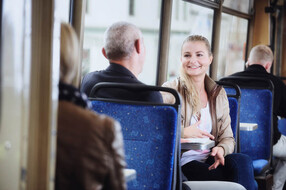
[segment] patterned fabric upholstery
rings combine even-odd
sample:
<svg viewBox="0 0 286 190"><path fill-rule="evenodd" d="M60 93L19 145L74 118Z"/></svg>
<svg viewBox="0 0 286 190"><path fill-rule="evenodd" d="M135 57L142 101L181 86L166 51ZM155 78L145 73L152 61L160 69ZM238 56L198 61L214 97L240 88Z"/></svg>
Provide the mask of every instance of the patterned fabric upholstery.
<svg viewBox="0 0 286 190"><path fill-rule="evenodd" d="M260 174L261 173L263 168L268 164L268 161L265 159L256 159L258 160L253 160L254 175L256 176Z"/></svg>
<svg viewBox="0 0 286 190"><path fill-rule="evenodd" d="M249 89L240 87L241 93L240 116L240 123L258 123L258 129L251 131L240 131L240 147L241 153L244 153L250 156L253 160L254 174L259 175L262 171L264 167L268 164L268 159L271 153L271 119L272 109L271 111L272 103L272 94L270 90L262 89ZM235 94L235 90L231 88L225 88L228 95ZM230 113L231 117L232 120L232 113Z"/></svg>
<svg viewBox="0 0 286 190"><path fill-rule="evenodd" d="M279 119L278 122L278 126L279 130L281 133L282 134L286 136L286 118L282 118L284 119Z"/></svg>
<svg viewBox="0 0 286 190"><path fill-rule="evenodd" d="M176 134L178 118L176 109L170 106L135 105L131 105L92 100L93 110L102 114L107 114L120 122L122 129L124 141L126 161L127 163L127 168L131 168L136 170L137 174L136 180L130 181L128 184L128 190L159 189L167 190L172 188L172 179L174 167L174 158L176 155Z"/></svg>
<svg viewBox="0 0 286 190"><path fill-rule="evenodd" d="M254 164L255 175L257 175L261 172L263 168L268 162L267 160L270 158L272 145L271 136L272 100L272 94L270 90L262 89L245 89L241 88L241 94L240 117L240 122L245 123L258 123L258 128L253 131L240 131L240 139L241 153L244 153L250 156L254 160L260 160L258 164Z"/></svg>
<svg viewBox="0 0 286 190"><path fill-rule="evenodd" d="M270 157L271 133L271 124L272 108L271 110L272 104L272 95L271 91L263 89L241 89L242 92L241 97L240 118L240 122L247 123L258 123L258 129L251 131L240 131L241 139L241 151L249 155L254 159L267 159Z"/></svg>
<svg viewBox="0 0 286 190"><path fill-rule="evenodd" d="M237 140L237 131L238 125L237 127L238 117L238 100L236 98L232 97L228 97L230 111L231 123L231 127L233 132L234 138L235 136L236 143L238 143Z"/></svg>
<svg viewBox="0 0 286 190"><path fill-rule="evenodd" d="M227 95L235 95L236 93L236 92L234 88L230 88L224 87L225 91L226 91Z"/></svg>
<svg viewBox="0 0 286 190"><path fill-rule="evenodd" d="M240 103L240 98L241 94L239 89L239 93L234 87L235 86L224 86L224 88L227 94L229 103L230 113L231 121L231 125L236 144L235 147L235 152L240 152L240 143L239 134L240 136L239 129L239 121ZM231 85L236 85L234 84L233 84ZM238 85L237 88L239 88Z"/></svg>

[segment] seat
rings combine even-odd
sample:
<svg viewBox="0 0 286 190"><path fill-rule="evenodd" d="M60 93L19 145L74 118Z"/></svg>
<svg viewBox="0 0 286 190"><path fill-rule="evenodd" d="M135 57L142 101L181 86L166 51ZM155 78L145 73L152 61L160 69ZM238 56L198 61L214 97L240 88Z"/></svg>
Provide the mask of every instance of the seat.
<svg viewBox="0 0 286 190"><path fill-rule="evenodd" d="M231 82L236 84L240 87L241 93L240 116L240 123L254 123L258 124L258 128L253 131L240 131L240 148L241 152L250 156L253 160L254 173L257 179L264 178L271 171L272 159L272 137L273 125L272 116L274 91L273 85L271 81L262 78L229 76L221 79L220 81L224 81Z"/></svg>
<svg viewBox="0 0 286 190"><path fill-rule="evenodd" d="M133 84L111 83L99 83L93 87L92 92L89 98L91 100L93 110L102 114L108 115L120 122L122 129L127 166L127 168L135 169L137 174L136 179L129 182L127 184L129 190L157 189L172 190L181 190L181 181L180 164L179 160L180 156L180 96L175 90L168 88ZM150 90L155 91L165 91L174 95L176 100L175 104L169 104L129 101L110 99L105 99L98 97L94 97L94 94L102 88L119 88L134 91Z"/></svg>
<svg viewBox="0 0 286 190"><path fill-rule="evenodd" d="M97 97L93 96L100 88L110 88L114 87L125 88L131 90L143 90L136 85L129 84L126 86L121 84L111 83L102 83L96 85L93 89L91 94L93 97L89 97L95 111L106 114L115 118L121 123L125 147L126 160L128 167L136 170L137 174L137 180L128 183L128 189L172 189L181 190L183 185L186 190L192 187L192 190L204 189L212 185L221 189L229 189L229 187L237 188L243 190L244 188L237 183L229 182L206 182L202 181L182 182L181 176L180 155L180 142L176 140L180 139L180 127L176 130L173 126L174 122L179 122L175 125L180 126L180 124L179 120L175 121L180 115L180 104L176 103L174 105L145 103L139 102L104 99ZM171 161L173 158L173 164L169 162L171 157L159 151L165 151L168 149L170 141L176 149L172 151ZM152 89L164 91L172 91L171 93L178 94L173 89L158 87L145 86L143 89L148 90ZM166 138L164 134L159 130L163 130L170 129L168 133L176 131L177 134ZM152 118L152 126L156 125L156 132L152 132L154 128L150 129L150 124L145 124L150 122L150 118ZM159 120L160 116L156 117L158 111L162 111L162 108L164 113ZM177 102L180 100L179 96L175 95ZM176 136L177 136L175 143L171 140ZM150 114L144 115L145 111ZM151 141L149 145L148 139ZM172 112L169 114L166 112Z"/></svg>
<svg viewBox="0 0 286 190"><path fill-rule="evenodd" d="M230 112L231 122L231 126L235 140L236 143L235 148L235 152L240 152L240 143L239 136L240 132L239 127L239 120L240 106L240 102L241 92L239 86L233 83L220 81L216 81L217 83L218 84L223 86L227 94L228 99L229 103Z"/></svg>

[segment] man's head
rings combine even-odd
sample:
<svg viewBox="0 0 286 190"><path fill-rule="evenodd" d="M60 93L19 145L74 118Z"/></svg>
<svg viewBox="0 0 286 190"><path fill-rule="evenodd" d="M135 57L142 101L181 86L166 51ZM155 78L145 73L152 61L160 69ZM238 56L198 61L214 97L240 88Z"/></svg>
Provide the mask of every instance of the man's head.
<svg viewBox="0 0 286 190"><path fill-rule="evenodd" d="M102 50L105 57L111 62L117 63L122 65L126 67L130 70L137 75L142 71L143 66L145 59L145 46L143 40L142 34L139 28L134 25L130 23L124 22L116 22L107 29L104 36L104 46Z"/></svg>
<svg viewBox="0 0 286 190"><path fill-rule="evenodd" d="M272 65L273 59L273 55L272 51L268 46L264 45L258 45L254 47L251 50L248 60L248 65L258 64L263 66L267 71L268 72L270 73L270 70Z"/></svg>

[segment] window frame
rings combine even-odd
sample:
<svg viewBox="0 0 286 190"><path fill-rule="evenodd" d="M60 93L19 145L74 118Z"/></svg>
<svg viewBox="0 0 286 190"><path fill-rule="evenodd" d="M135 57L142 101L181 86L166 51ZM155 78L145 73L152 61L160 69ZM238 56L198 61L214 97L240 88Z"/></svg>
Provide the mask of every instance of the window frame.
<svg viewBox="0 0 286 190"><path fill-rule="evenodd" d="M249 14L245 13L223 6L223 1L219 0L212 1L206 0L179 0L185 2L195 4L204 7L209 8L214 10L212 36L212 48L214 52L218 51L219 43L219 37L217 38L220 34L221 14L224 13L242 18L247 19L248 23L246 42L245 55L245 60L251 43L250 38L253 33L253 18L254 14L253 9L254 0L249 0ZM170 38L171 22L172 12L172 8L173 0L162 0L161 3L160 21L159 28L159 39L157 59L157 73L155 77L156 85L162 85L166 81L168 72L168 58ZM216 81L217 73L217 63L211 65L210 70L210 76ZM75 7L74 0L71 0L71 6L70 21L72 24L73 16L75 11ZM79 73L79 80L81 77L81 73ZM80 40L84 40L83 39L82 34ZM216 53L214 56L218 56Z"/></svg>
<svg viewBox="0 0 286 190"><path fill-rule="evenodd" d="M214 10L213 24L212 37L212 50L214 54L214 58L213 63L210 67L210 77L214 79L215 80L217 80L217 76L218 64L217 65L218 52L220 37L221 16L223 12L224 13L241 18L246 19L247 19L248 23L246 42L245 55L245 61L247 60L248 52L249 47L251 43L250 40L250 36L252 36L253 30L253 18L254 14L253 9L253 0L249 1L250 5L249 6L249 14L245 13L226 7L223 6L223 1L219 0L212 1L206 0L181 0L183 1L194 4L204 7L209 8Z"/></svg>

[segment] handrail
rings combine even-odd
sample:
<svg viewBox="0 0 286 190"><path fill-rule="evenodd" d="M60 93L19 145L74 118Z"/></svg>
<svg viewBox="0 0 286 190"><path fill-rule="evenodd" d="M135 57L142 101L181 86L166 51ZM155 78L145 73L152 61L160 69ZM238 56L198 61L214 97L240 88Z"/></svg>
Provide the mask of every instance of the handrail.
<svg viewBox="0 0 286 190"><path fill-rule="evenodd" d="M222 81L234 81L234 83L241 87L250 87L261 88L265 89L265 86L263 85L252 85L253 82L259 82L266 83L268 84L267 89L271 90L273 93L274 87L274 86L271 80L270 79L266 79L261 77L257 77L241 76L227 76L229 77L224 77L219 80ZM245 83L241 83L242 80Z"/></svg>
<svg viewBox="0 0 286 190"><path fill-rule="evenodd" d="M220 85L233 88L234 90L235 88L236 93L235 95L229 94L226 95L229 97L234 97L238 99L240 99L241 95L241 91L239 86L236 84L231 82L225 81L216 81L217 84Z"/></svg>
<svg viewBox="0 0 286 190"><path fill-rule="evenodd" d="M124 89L135 92L141 91L139 92L146 91L159 91L168 92L172 94L175 98L175 103L176 105L180 105L181 101L181 98L178 92L175 90L171 88L158 86L154 86L141 84L120 83L110 82L100 82L93 86L93 87L89 95L89 98L94 98L104 100L106 100L106 98L97 97L96 94L96 92L103 88L115 88ZM119 101L121 100L115 99L109 99L107 100ZM136 102L134 101L129 101L132 102Z"/></svg>

